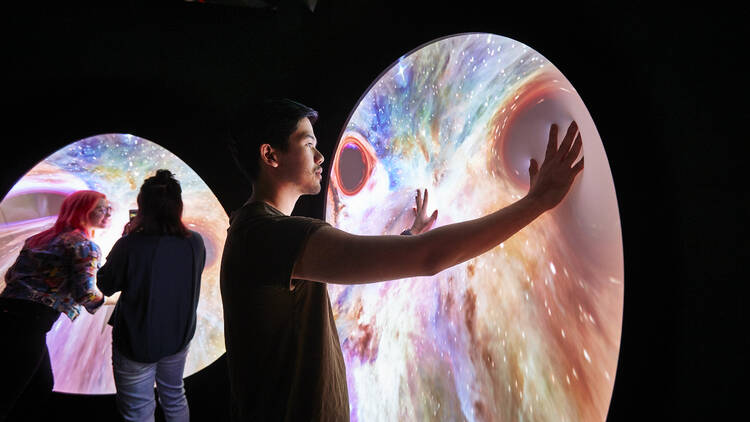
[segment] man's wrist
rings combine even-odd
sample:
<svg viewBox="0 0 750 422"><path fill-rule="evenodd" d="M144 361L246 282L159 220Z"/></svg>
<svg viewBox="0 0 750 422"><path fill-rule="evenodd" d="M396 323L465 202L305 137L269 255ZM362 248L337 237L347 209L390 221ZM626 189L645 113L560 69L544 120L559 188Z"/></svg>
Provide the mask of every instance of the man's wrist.
<svg viewBox="0 0 750 422"><path fill-rule="evenodd" d="M540 215L549 210L549 207L545 206L545 204L537 197L528 194L522 198L519 202L523 202L528 209L533 213Z"/></svg>

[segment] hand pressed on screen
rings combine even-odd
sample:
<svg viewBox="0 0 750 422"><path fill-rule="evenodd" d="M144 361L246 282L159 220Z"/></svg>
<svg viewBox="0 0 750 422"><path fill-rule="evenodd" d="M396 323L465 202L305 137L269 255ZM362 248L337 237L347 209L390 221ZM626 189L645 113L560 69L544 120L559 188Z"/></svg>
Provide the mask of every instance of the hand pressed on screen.
<svg viewBox="0 0 750 422"><path fill-rule="evenodd" d="M560 147L557 146L558 128L556 124L551 125L544 161L540 167L535 159L531 159L529 168L530 182L529 197L534 198L546 210L553 208L560 203L570 189L576 176L584 167L584 157L574 164L582 148L582 140L575 120L570 125Z"/></svg>
<svg viewBox="0 0 750 422"><path fill-rule="evenodd" d="M428 231L434 224L438 215L438 211L437 209L427 218L428 191L425 187L423 197L420 190L417 190L415 201L416 206L412 209L415 215L415 221L409 230L414 235L416 235Z"/></svg>

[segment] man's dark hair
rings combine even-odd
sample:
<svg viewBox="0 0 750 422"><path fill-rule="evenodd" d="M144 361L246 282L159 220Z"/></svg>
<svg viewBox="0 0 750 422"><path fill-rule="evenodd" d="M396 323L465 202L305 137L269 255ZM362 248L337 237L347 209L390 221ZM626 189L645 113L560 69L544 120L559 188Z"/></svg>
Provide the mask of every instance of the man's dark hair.
<svg viewBox="0 0 750 422"><path fill-rule="evenodd" d="M146 179L141 187L137 197L138 211L131 224L130 232L137 232L152 235L170 235L187 237L191 234L181 221L183 209L180 184L169 170L159 169L155 175Z"/></svg>
<svg viewBox="0 0 750 422"><path fill-rule="evenodd" d="M245 177L252 183L256 180L259 174L260 146L267 143L275 148L285 151L288 146L288 139L295 130L300 119L307 118L314 124L319 115L315 110L297 102L287 99L268 99L260 102L250 103L240 108L230 126L230 135L229 148L236 165Z"/></svg>

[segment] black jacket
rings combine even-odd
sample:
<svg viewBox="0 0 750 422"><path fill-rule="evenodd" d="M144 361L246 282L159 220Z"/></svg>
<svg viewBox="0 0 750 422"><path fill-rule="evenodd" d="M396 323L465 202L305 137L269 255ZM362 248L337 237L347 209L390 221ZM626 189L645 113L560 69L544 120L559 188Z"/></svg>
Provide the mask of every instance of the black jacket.
<svg viewBox="0 0 750 422"><path fill-rule="evenodd" d="M191 236L187 237L146 235L135 233L120 238L109 253L105 265L100 268L97 275L97 286L107 297L118 291L122 292L109 323L113 326L113 347L132 360L147 363L155 362L164 357L177 353L186 347L194 335L196 326L196 311L200 293L201 275L205 264L206 254L203 239L198 233L191 231Z"/></svg>

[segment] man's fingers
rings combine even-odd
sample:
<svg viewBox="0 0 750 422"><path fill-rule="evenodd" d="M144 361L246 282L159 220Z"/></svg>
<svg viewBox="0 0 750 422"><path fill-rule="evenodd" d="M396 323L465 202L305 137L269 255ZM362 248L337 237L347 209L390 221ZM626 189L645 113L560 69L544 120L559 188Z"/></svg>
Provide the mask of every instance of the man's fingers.
<svg viewBox="0 0 750 422"><path fill-rule="evenodd" d="M565 136L558 150L560 156L561 162L565 158L570 149L574 139L575 139L576 133L578 129L577 124L574 120L569 126Z"/></svg>
<svg viewBox="0 0 750 422"><path fill-rule="evenodd" d="M424 194L422 202L422 210L426 210L427 209L428 199L428 191L426 187L424 190Z"/></svg>
<svg viewBox="0 0 750 422"><path fill-rule="evenodd" d="M569 165L575 161L579 154L582 148L582 140L581 135L579 132L570 150L565 157L565 162L569 164Z"/></svg>
<svg viewBox="0 0 750 422"><path fill-rule="evenodd" d="M584 167L584 157L580 157L582 158L572 167L574 178Z"/></svg>
<svg viewBox="0 0 750 422"><path fill-rule="evenodd" d="M554 155L557 150L557 136L558 128L556 124L552 124L550 128L549 138L545 154L545 161Z"/></svg>
<svg viewBox="0 0 750 422"><path fill-rule="evenodd" d="M416 208L417 212L420 212L422 207L421 190L419 189L417 189L417 193L415 201L416 203Z"/></svg>
<svg viewBox="0 0 750 422"><path fill-rule="evenodd" d="M435 222L438 216L438 210L435 210L430 217L425 226L425 231L430 229Z"/></svg>
<svg viewBox="0 0 750 422"><path fill-rule="evenodd" d="M530 161L529 170L530 182L532 182L536 176L538 172L538 165L535 159L532 158Z"/></svg>

